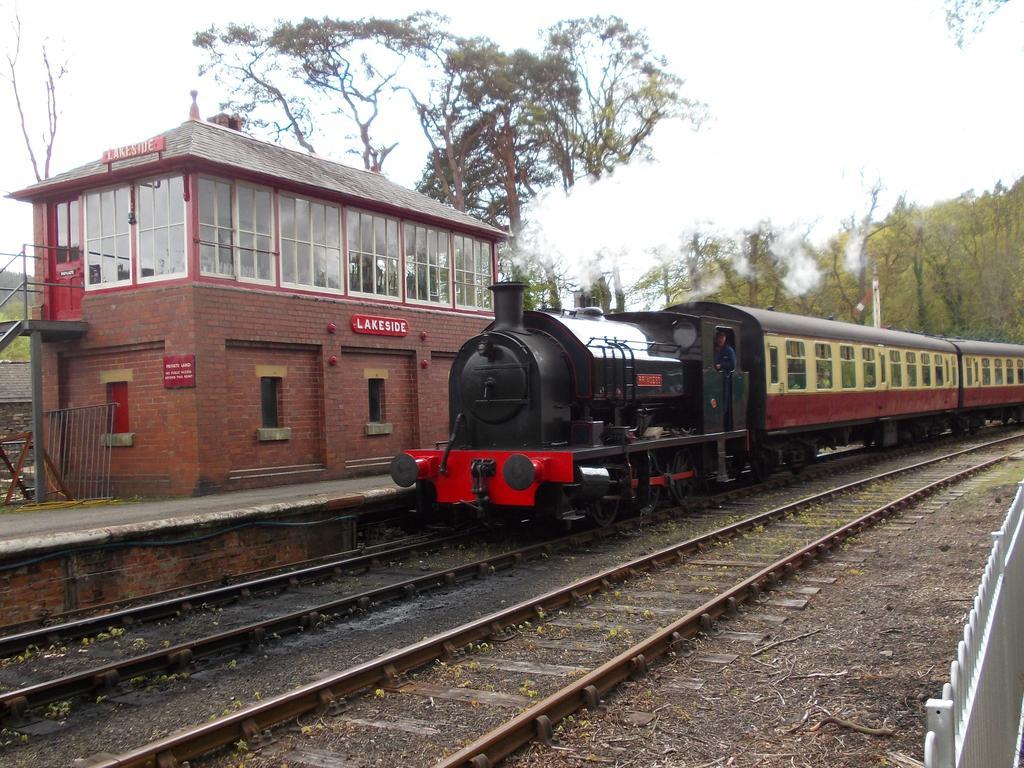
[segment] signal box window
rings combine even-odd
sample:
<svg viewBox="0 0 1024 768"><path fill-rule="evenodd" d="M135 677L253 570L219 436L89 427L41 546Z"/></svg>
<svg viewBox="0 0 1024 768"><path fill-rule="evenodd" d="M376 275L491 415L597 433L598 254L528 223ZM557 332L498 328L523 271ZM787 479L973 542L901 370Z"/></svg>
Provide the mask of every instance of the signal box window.
<svg viewBox="0 0 1024 768"><path fill-rule="evenodd" d="M261 426L266 429L275 429L281 427L282 405L281 399L282 389L282 379L278 377L260 377L261 395Z"/></svg>
<svg viewBox="0 0 1024 768"><path fill-rule="evenodd" d="M139 275L141 279L167 277L186 274L183 177L171 176L140 182L137 187L138 241Z"/></svg>
<svg viewBox="0 0 1024 768"><path fill-rule="evenodd" d="M454 259L455 273L454 277L456 306L477 309L489 309L491 305L491 296L488 288L492 281L492 271L491 244L468 237L456 235L454 239Z"/></svg>
<svg viewBox="0 0 1024 768"><path fill-rule="evenodd" d="M891 350L890 353L891 383L893 387L902 387L902 376L901 353L896 350Z"/></svg>
<svg viewBox="0 0 1024 768"><path fill-rule="evenodd" d="M856 364L854 347L849 345L841 345L839 349L840 353L841 383L844 389L856 388Z"/></svg>
<svg viewBox="0 0 1024 768"><path fill-rule="evenodd" d="M443 304L450 304L449 233L412 224L407 222L404 226L404 237L406 264L406 295L409 300Z"/></svg>
<svg viewBox="0 0 1024 768"><path fill-rule="evenodd" d="M271 209L271 194L269 190L207 178L199 178L200 244L201 268L202 273L253 281L271 282L275 279L272 248L273 224Z"/></svg>
<svg viewBox="0 0 1024 768"><path fill-rule="evenodd" d="M131 258L129 238L129 203L130 191L127 186L86 195L86 227L87 283L91 286L129 282L131 278Z"/></svg>
<svg viewBox="0 0 1024 768"><path fill-rule="evenodd" d="M78 200L67 202L58 203L56 216L57 222L57 236L56 240L57 248L55 260L58 264L77 261L80 257L79 208Z"/></svg>
<svg viewBox="0 0 1024 768"><path fill-rule="evenodd" d="M349 209L347 218L348 272L349 290L353 292L396 298L401 298L401 280L399 270L399 232L396 220Z"/></svg>
<svg viewBox="0 0 1024 768"><path fill-rule="evenodd" d="M831 347L829 344L819 343L815 343L816 369L816 389L831 389L833 386L833 365Z"/></svg>
<svg viewBox="0 0 1024 768"><path fill-rule="evenodd" d="M806 371L805 348L803 342L797 341L786 341L787 371L788 377L787 384L789 389L794 390L806 390Z"/></svg>
<svg viewBox="0 0 1024 768"><path fill-rule="evenodd" d="M918 370L916 353L912 352L907 352L906 358L907 366L907 385L910 387L917 387L917 374Z"/></svg>
<svg viewBox="0 0 1024 768"><path fill-rule="evenodd" d="M338 207L301 198L281 195L279 200L281 239L281 277L282 283L338 290L342 288L341 265L341 211Z"/></svg>
<svg viewBox="0 0 1024 768"><path fill-rule="evenodd" d="M875 350L871 348L862 348L862 359L864 382L864 387L873 389L876 385L876 373Z"/></svg>
<svg viewBox="0 0 1024 768"><path fill-rule="evenodd" d="M368 379L369 391L369 423L384 423L384 379L372 378Z"/></svg>

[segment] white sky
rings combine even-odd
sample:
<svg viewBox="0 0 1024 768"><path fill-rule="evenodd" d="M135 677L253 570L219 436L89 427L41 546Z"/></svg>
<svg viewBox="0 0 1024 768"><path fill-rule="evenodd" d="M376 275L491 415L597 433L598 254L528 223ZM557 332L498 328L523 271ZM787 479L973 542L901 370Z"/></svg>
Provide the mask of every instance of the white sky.
<svg viewBox="0 0 1024 768"><path fill-rule="evenodd" d="M1009 3L963 51L956 48L945 26L942 0L811 0L807 2L634 2L521 0L511 5L434 0L432 8L452 17L454 31L467 35L489 35L505 47L539 48L538 30L560 19L580 15L617 13L633 25L646 27L657 51L669 57L671 69L687 80L686 95L707 103L713 118L695 138L666 130L656 143L663 170L645 180L643 195L629 194L634 201L658 197L657 215L748 222L753 218L820 223L832 231L864 201L862 177L884 182L886 207L901 193L922 204L1017 178L1024 173L1021 139L1024 134L1024 0ZM22 90L41 93L37 46L44 35L69 58L69 74L60 84L61 123L51 172L58 173L99 157L103 149L139 141L179 124L187 117L190 89L198 88L203 116L214 114L221 98L211 78L197 76L201 55L190 45L193 31L233 21L268 24L280 15L281 3L180 1L172 4L52 2L24 2L18 7L23 23ZM0 101L7 119L0 123L5 160L0 168L0 192L6 194L33 182L8 85L0 81ZM411 115L394 113L390 121L401 131L399 148L384 164L388 176L409 187L416 181L425 157L425 144ZM29 205L2 199L0 203L0 251L14 251L31 238ZM429 6L402 0L380 0L365 9L377 16L400 16ZM312 0L302 5L302 16L341 13L356 6ZM0 1L0 17L6 25L16 6ZM341 151L319 141L320 153L341 158ZM40 130L41 106L28 115ZM10 30L0 40L9 50Z"/></svg>

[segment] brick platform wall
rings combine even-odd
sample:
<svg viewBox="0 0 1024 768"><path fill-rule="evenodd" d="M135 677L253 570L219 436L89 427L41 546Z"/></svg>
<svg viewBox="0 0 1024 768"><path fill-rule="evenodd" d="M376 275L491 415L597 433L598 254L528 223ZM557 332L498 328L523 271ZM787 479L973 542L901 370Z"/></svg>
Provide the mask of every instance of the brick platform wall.
<svg viewBox="0 0 1024 768"><path fill-rule="evenodd" d="M6 625L39 620L63 612L121 601L195 584L220 581L224 578L259 570L269 569L352 549L355 541L355 520L305 527L242 528L200 542L161 547L137 547L79 552L0 573L0 624ZM337 512L324 513L307 518L322 519L338 516ZM201 528L196 534L210 532ZM179 532L170 538L181 538Z"/></svg>

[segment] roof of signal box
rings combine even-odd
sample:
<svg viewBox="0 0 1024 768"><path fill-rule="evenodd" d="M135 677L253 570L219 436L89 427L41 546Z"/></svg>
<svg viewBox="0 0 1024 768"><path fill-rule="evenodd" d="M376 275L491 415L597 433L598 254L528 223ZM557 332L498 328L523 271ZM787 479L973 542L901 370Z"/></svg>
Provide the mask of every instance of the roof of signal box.
<svg viewBox="0 0 1024 768"><path fill-rule="evenodd" d="M148 166L164 166L170 160L200 160L266 177L268 184L281 181L344 196L351 202L364 201L386 206L499 237L508 237L506 232L427 196L401 186L379 173L358 169L315 155L290 149L217 124L191 119L164 133L165 147L163 151L108 163L99 159L12 193L9 197L29 201L47 196L58 190L103 185L124 177L126 173L145 173Z"/></svg>

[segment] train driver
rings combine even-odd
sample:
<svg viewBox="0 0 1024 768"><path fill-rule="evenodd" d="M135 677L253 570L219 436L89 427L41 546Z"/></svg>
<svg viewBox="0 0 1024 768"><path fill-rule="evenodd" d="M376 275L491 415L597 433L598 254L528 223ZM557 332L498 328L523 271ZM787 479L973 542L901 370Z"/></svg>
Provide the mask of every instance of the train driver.
<svg viewBox="0 0 1024 768"><path fill-rule="evenodd" d="M714 361L715 369L721 372L723 376L722 387L722 396L724 409L723 418L723 430L728 431L732 430L733 420L732 374L736 367L736 355L734 347L729 343L729 338L726 330L721 328L716 331L714 346Z"/></svg>

